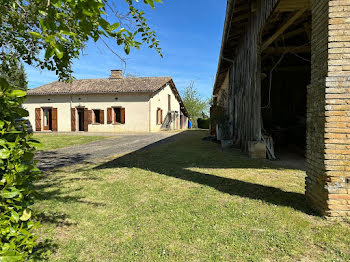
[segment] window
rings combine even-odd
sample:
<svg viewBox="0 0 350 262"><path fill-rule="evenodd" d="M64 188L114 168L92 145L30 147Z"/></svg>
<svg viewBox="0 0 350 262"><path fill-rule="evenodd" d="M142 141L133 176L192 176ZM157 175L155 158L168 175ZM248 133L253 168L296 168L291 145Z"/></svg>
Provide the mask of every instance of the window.
<svg viewBox="0 0 350 262"><path fill-rule="evenodd" d="M101 123L101 119L100 114L101 116L101 110L97 109L94 109L93 112L93 123L99 123L99 124Z"/></svg>
<svg viewBox="0 0 350 262"><path fill-rule="evenodd" d="M125 108L121 107L109 107L111 108L107 108L107 124L125 124ZM102 118L102 113L101 116Z"/></svg>
<svg viewBox="0 0 350 262"><path fill-rule="evenodd" d="M117 123L121 123L121 108L114 108L114 122Z"/></svg>
<svg viewBox="0 0 350 262"><path fill-rule="evenodd" d="M158 108L157 111L157 125L161 125L163 122L162 109Z"/></svg>

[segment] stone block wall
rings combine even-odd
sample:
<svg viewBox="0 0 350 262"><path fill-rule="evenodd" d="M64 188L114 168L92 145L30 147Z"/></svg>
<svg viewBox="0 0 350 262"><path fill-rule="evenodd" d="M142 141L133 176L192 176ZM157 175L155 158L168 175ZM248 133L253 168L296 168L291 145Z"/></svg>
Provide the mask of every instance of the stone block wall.
<svg viewBox="0 0 350 262"><path fill-rule="evenodd" d="M350 0L312 0L312 70L311 83L308 89L307 121L308 125L307 132L307 163L306 196L310 204L320 213L325 216L335 218L350 216Z"/></svg>

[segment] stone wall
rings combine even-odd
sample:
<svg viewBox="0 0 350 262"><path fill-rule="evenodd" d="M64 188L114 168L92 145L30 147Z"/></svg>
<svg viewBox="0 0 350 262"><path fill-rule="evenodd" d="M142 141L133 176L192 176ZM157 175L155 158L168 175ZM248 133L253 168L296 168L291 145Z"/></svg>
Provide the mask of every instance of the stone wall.
<svg viewBox="0 0 350 262"><path fill-rule="evenodd" d="M350 0L312 0L312 69L311 84L308 88L308 107L307 115L308 119L307 138L307 163L306 196L309 203L321 214L328 217L343 217L350 216L350 118Z"/></svg>

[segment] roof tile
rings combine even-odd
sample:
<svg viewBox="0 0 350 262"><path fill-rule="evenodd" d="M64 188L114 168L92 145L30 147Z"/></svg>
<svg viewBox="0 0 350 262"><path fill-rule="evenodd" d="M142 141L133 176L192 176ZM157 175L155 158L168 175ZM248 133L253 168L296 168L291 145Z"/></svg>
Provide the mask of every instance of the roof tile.
<svg viewBox="0 0 350 262"><path fill-rule="evenodd" d="M94 79L74 80L68 83L59 81L56 81L27 91L27 95L41 95L76 94L90 94L113 93L131 93L135 92L147 93L151 93L155 92L164 86L172 80L171 77L142 77L138 78L131 78L113 79L109 78L103 79Z"/></svg>

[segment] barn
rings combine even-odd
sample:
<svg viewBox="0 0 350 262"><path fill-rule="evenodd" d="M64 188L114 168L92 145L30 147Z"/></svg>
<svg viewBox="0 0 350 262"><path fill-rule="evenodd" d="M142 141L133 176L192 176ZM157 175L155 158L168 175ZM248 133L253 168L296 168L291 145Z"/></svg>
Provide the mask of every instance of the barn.
<svg viewBox="0 0 350 262"><path fill-rule="evenodd" d="M244 151L255 157L271 157L283 150L292 150L305 157L307 177L305 194L308 202L317 212L326 217L341 218L350 216L350 19L350 0L228 0L222 43L213 95L213 106L211 110L213 129L222 139L231 140Z"/></svg>

